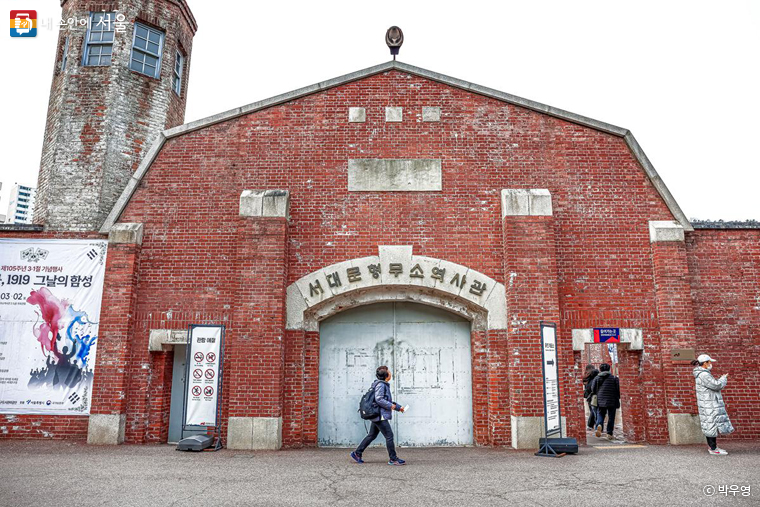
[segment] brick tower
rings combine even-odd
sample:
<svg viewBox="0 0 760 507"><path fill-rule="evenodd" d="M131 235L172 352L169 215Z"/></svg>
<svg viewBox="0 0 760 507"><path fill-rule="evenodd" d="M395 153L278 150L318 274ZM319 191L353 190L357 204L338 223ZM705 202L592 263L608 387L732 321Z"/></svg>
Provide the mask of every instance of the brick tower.
<svg viewBox="0 0 760 507"><path fill-rule="evenodd" d="M185 110L192 43L197 24L185 0L114 0L110 1L62 0L62 20L71 23L60 27L57 55L51 89L38 183L38 190L34 221L49 230L74 231L93 231L100 227L155 138L161 131L183 123Z"/></svg>

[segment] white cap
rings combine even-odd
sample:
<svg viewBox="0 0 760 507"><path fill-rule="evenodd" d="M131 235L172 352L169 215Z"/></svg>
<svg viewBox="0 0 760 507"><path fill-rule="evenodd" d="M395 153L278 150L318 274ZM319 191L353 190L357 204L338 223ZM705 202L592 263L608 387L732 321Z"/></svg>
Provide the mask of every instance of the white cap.
<svg viewBox="0 0 760 507"><path fill-rule="evenodd" d="M716 362L716 360L712 359L709 355L705 354L701 354L697 359L698 363L701 364L708 361L712 362Z"/></svg>

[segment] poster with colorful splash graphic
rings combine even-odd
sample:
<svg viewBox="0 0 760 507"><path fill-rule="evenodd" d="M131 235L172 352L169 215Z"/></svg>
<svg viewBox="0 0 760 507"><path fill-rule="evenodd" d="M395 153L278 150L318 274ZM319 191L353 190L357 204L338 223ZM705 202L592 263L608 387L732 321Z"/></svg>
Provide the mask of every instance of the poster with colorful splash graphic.
<svg viewBox="0 0 760 507"><path fill-rule="evenodd" d="M96 355L107 246L106 240L34 240L0 239L0 414L89 415Z"/></svg>

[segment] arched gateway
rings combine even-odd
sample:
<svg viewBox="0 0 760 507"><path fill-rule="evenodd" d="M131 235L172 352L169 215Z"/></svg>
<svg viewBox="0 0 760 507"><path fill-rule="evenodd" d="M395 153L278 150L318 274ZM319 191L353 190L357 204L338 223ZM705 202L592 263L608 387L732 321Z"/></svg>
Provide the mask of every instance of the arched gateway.
<svg viewBox="0 0 760 507"><path fill-rule="evenodd" d="M359 396L371 384L376 366L386 364L394 371L393 387L396 399L414 408L394 421L398 443L410 446L473 445L473 358L471 333L505 328L506 304L504 286L482 273L445 260L413 255L411 246L380 246L379 255L351 260L329 266L302 278L288 287L287 313L289 329L319 330L319 393L317 443L322 446L353 446L363 437L364 429L355 409Z"/></svg>
<svg viewBox="0 0 760 507"><path fill-rule="evenodd" d="M474 330L506 329L506 295L504 285L473 269L445 260L422 256L412 255L412 246L379 246L379 255L353 259L331 265L306 275L287 287L287 329L294 330L318 331L320 321L349 308L380 302L407 301L416 302L445 309L472 321Z"/></svg>

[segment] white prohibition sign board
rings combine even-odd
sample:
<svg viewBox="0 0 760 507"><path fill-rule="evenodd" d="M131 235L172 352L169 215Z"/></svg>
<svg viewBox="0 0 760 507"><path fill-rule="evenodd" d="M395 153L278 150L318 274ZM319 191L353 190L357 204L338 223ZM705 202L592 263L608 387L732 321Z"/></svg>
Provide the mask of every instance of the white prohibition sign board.
<svg viewBox="0 0 760 507"><path fill-rule="evenodd" d="M551 326L541 325L543 356L544 392L545 400L546 422L546 436L561 431L560 406L558 380L557 348L556 343L556 329Z"/></svg>
<svg viewBox="0 0 760 507"><path fill-rule="evenodd" d="M186 395L186 414L184 424L188 426L217 426L217 404L220 352L222 333L222 326L201 326L190 328L190 351L188 365L189 374L187 378Z"/></svg>

